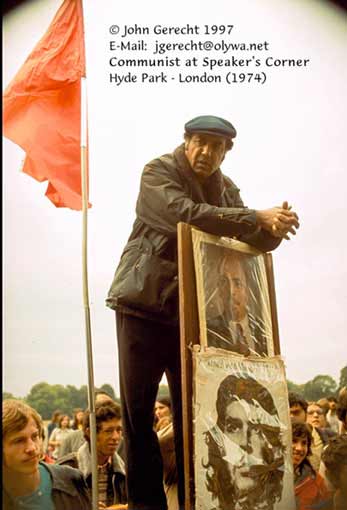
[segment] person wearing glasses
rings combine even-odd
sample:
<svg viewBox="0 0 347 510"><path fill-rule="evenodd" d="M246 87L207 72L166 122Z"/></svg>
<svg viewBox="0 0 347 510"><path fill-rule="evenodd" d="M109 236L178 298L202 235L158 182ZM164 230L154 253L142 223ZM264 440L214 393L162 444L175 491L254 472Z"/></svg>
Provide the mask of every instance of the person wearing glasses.
<svg viewBox="0 0 347 510"><path fill-rule="evenodd" d="M319 471L322 452L324 447L328 442L330 437L335 437L336 435L333 431L325 426L325 416L323 408L316 402L309 402L307 409L307 416L306 421L312 428L312 432L311 455L309 459L313 467L317 472Z"/></svg>

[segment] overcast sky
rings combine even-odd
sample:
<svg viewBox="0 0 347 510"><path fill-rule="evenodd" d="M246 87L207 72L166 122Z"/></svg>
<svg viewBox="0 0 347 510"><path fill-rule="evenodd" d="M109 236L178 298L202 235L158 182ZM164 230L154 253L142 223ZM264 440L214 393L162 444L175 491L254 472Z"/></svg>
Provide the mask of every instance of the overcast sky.
<svg viewBox="0 0 347 510"><path fill-rule="evenodd" d="M90 199L93 205L89 212L89 282L95 378L96 385L110 382L119 392L114 314L104 303L120 255L131 229L140 176L145 163L181 144L184 122L198 115L211 114L226 117L239 131L233 150L227 156L221 169L239 185L245 203L252 208L268 208L288 199L300 216L301 227L295 239L284 243L273 253L281 347L288 378L298 383L305 382L318 374L330 374L337 380L341 368L347 363L346 344L347 317L346 220L346 117L346 59L347 35L345 14L329 3L317 0L238 0L147 2L104 0L100 2L85 0L85 10L90 139ZM26 395L33 384L42 381L80 386L87 383L81 265L81 213L65 209L56 209L44 195L46 184L37 182L20 172L23 151L4 138L4 350L3 389L19 396ZM228 53L200 51L196 68L151 69L154 73L165 72L176 78L167 84L149 83L116 84L109 82L109 73L126 74L129 70L140 77L142 70L109 67L109 58L149 58L156 41L174 43L211 40L216 43L222 41L269 44L248 55L261 59L261 67L233 68L232 72L266 72L266 83L178 83L178 73L203 74L202 58L245 58L245 52ZM4 82L6 86L47 28L61 1L36 0L6 15L4 22ZM149 46L146 53L110 52L109 42L121 40L109 32L110 25L135 26L175 26L234 25L230 36L144 34L121 39L132 42L142 40ZM310 59L305 67L265 67L265 57L276 59ZM194 52L176 50L163 56L184 60L194 56ZM225 67L214 68L214 75L226 75Z"/></svg>

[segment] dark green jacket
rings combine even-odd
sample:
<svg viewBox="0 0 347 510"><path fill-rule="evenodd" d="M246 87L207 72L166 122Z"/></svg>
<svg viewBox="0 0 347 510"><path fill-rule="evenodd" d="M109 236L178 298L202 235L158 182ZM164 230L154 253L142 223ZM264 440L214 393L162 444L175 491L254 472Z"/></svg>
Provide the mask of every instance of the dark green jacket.
<svg viewBox="0 0 347 510"><path fill-rule="evenodd" d="M91 504L86 483L81 472L68 466L60 466L42 463L50 473L52 481L52 496L55 507L55 510L91 510ZM3 487L2 495L3 507L4 510L20 510L20 506L16 505L11 497L5 492Z"/></svg>
<svg viewBox="0 0 347 510"><path fill-rule="evenodd" d="M140 190L136 207L137 216L133 226L133 230L125 247L106 301L107 306L129 313L165 322L177 321L178 315L177 241L177 224L182 221L211 234L236 238L252 245L264 252L269 251L277 247L281 241L256 226L256 212L244 206L238 188L229 178L223 175L219 169L211 175L203 185L199 182L189 164L184 152L184 143L172 153L153 160L145 166L142 176Z"/></svg>

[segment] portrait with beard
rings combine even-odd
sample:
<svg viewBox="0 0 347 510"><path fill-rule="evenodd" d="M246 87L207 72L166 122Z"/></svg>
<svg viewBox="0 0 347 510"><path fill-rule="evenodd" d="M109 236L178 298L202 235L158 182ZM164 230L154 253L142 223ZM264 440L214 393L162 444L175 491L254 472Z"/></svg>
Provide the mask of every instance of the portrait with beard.
<svg viewBox="0 0 347 510"><path fill-rule="evenodd" d="M208 459L201 462L206 470L206 478L205 482L207 491L211 493L213 501L217 500L213 510L273 510L275 503L281 499L283 485L285 448L282 441L279 416L272 397L268 390L253 378L240 378L231 374L223 379L218 389L216 405L217 415L217 423L204 433L208 451Z"/></svg>

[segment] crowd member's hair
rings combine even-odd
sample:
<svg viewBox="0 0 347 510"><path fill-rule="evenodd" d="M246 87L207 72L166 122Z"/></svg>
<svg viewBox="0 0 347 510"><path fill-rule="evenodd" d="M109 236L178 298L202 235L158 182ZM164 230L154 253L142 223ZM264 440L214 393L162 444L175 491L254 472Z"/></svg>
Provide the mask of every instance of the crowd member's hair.
<svg viewBox="0 0 347 510"><path fill-rule="evenodd" d="M340 474L342 467L347 465L347 434L343 434L331 439L330 440L327 446L322 453L322 461L324 462L326 469L326 475L328 479L336 489L340 489Z"/></svg>
<svg viewBox="0 0 347 510"><path fill-rule="evenodd" d="M51 418L51 422L54 423L58 423L58 421L62 413L62 411L60 410L55 410L52 414Z"/></svg>
<svg viewBox="0 0 347 510"><path fill-rule="evenodd" d="M340 391L339 394L337 408L337 416L340 421L345 424L346 424L347 420L347 387L343 387Z"/></svg>
<svg viewBox="0 0 347 510"><path fill-rule="evenodd" d="M76 430L77 429L78 429L79 422L77 420L77 414L84 411L83 410L82 408L75 408L73 412L73 420L71 428ZM83 421L83 418L82 419Z"/></svg>
<svg viewBox="0 0 347 510"><path fill-rule="evenodd" d="M321 407L324 413L324 415L326 415L330 409L329 400L326 398L321 398L315 403Z"/></svg>
<svg viewBox="0 0 347 510"><path fill-rule="evenodd" d="M170 408L171 408L171 400L170 396L166 395L162 395L164 396L159 396L156 398L156 402L158 402Z"/></svg>
<svg viewBox="0 0 347 510"><path fill-rule="evenodd" d="M289 407L293 407L295 405L299 405L305 412L306 413L307 411L308 403L302 396L297 393L293 392L289 392L288 396L289 400Z"/></svg>
<svg viewBox="0 0 347 510"><path fill-rule="evenodd" d="M293 423L292 424L292 436L293 440L296 439L306 439L307 441L308 450L307 455L311 455L312 433L312 428L309 424L305 423L301 423L295 422Z"/></svg>
<svg viewBox="0 0 347 510"><path fill-rule="evenodd" d="M97 388L94 392L94 397L96 402L100 396L103 397L101 401L100 399L100 403L113 402L115 402L114 401L110 394L103 390L99 390Z"/></svg>
<svg viewBox="0 0 347 510"><path fill-rule="evenodd" d="M330 402L334 402L337 403L338 401L336 397L332 395L333 396L330 396L326 399Z"/></svg>
<svg viewBox="0 0 347 510"><path fill-rule="evenodd" d="M225 433L226 409L233 402L242 399L251 404L256 400L268 414L274 417L278 417L278 413L271 395L267 389L255 380L251 378L244 379L229 374L221 383L218 390L216 405L217 413L217 425L221 431ZM268 510L272 509L276 501L280 500L282 494L284 455L285 448L282 442L280 427L259 424L258 426L271 445L271 449L264 445L263 455L269 467L274 466L261 476L261 482L253 495L254 501L266 501L268 505ZM218 498L220 510L227 510L234 507L237 498L227 462L223 458L225 454L223 445L217 443L212 432L207 430L205 438L208 449L208 461L202 465L206 470L206 489L212 493L212 498ZM275 447L279 456L275 459Z"/></svg>
<svg viewBox="0 0 347 510"><path fill-rule="evenodd" d="M231 150L233 146L233 142L231 138L223 137L220 138L224 138L226 142L226 151L227 151ZM184 140L187 142L189 142L193 135L196 134L196 135L201 134L199 133L189 133L185 132L184 135ZM202 136L204 133L201 133Z"/></svg>
<svg viewBox="0 0 347 510"><path fill-rule="evenodd" d="M308 406L314 405L320 407L324 413L324 409L322 405L317 401L308 401Z"/></svg>
<svg viewBox="0 0 347 510"><path fill-rule="evenodd" d="M7 434L19 431L26 427L30 419L33 419L37 426L39 434L41 437L43 429L43 424L41 416L32 408L20 400L12 399L3 400L2 411L2 437L5 438Z"/></svg>
<svg viewBox="0 0 347 510"><path fill-rule="evenodd" d="M61 414L58 421L58 424L57 424L59 428L61 428L62 420L63 422L64 418L68 418L68 423L67 428L70 428L70 418L69 416L65 414Z"/></svg>
<svg viewBox="0 0 347 510"><path fill-rule="evenodd" d="M106 402L95 405L95 410L96 432L98 433L101 428L101 423L116 418L114 419L121 420L121 409L120 405L115 402ZM89 430L90 426L90 410L88 409L84 411L83 424L83 430L85 439L90 442Z"/></svg>

